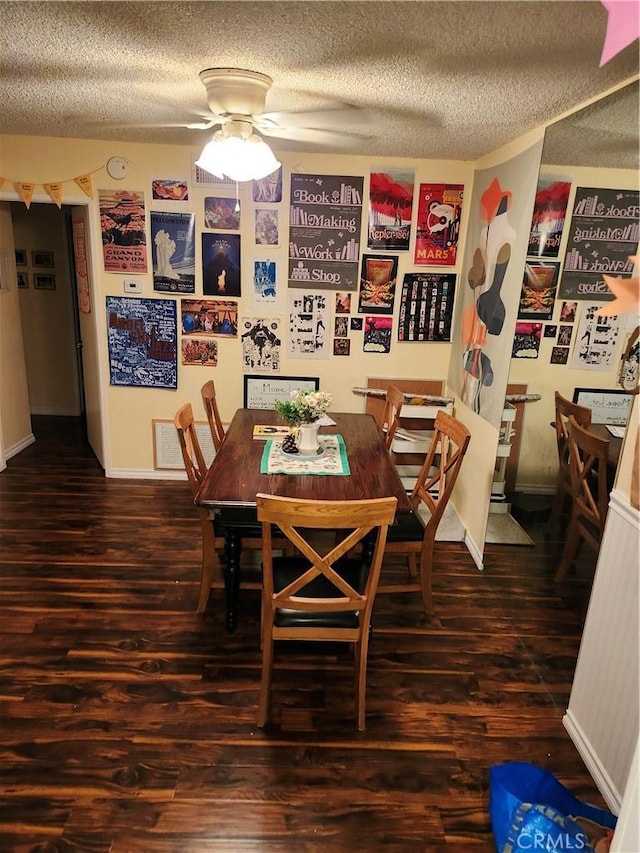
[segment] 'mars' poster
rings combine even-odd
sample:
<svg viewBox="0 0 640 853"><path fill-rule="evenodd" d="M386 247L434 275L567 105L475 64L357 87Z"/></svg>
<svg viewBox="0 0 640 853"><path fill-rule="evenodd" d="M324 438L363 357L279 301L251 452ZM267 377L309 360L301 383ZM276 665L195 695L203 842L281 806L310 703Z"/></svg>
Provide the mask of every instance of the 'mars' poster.
<svg viewBox="0 0 640 853"><path fill-rule="evenodd" d="M359 267L363 177L353 177L295 174L291 174L288 287L352 291L357 289L359 278Z"/></svg>
<svg viewBox="0 0 640 853"><path fill-rule="evenodd" d="M464 187L460 185L434 184L420 184L418 198L418 211L414 263L418 265L452 266L456 263Z"/></svg>

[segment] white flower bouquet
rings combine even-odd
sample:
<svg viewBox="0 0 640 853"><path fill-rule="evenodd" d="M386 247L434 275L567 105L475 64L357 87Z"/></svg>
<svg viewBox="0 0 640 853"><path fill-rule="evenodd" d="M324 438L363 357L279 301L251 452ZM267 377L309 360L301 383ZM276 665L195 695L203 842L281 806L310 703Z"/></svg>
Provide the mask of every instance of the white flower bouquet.
<svg viewBox="0 0 640 853"><path fill-rule="evenodd" d="M313 423L326 413L331 403L331 393L323 391L313 391L305 389L291 391L289 400L276 401L274 408L285 422L291 426L296 426Z"/></svg>

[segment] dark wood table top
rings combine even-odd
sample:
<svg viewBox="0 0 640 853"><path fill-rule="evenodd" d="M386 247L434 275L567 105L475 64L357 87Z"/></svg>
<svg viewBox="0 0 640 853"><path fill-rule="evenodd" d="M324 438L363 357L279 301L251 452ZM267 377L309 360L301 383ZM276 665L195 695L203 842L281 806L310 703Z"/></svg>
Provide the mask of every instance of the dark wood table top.
<svg viewBox="0 0 640 853"><path fill-rule="evenodd" d="M290 475L284 474L260 474L260 463L265 445L265 441L252 439L253 427L257 424L283 424L276 411L257 409L239 409L232 420L221 448L213 460L196 497L196 505L213 510L228 507L256 507L256 493L263 493L302 499L333 500L350 500L389 496L398 498L398 512L411 511L410 503L391 458L383 443L374 419L370 414L329 413L337 425L320 428L320 434L339 434L343 437L351 473L347 476Z"/></svg>
<svg viewBox="0 0 640 853"><path fill-rule="evenodd" d="M616 470L618 465L623 439L615 437L611 434L607 428L606 424L591 424L589 430L600 438L608 439L609 443L608 452L608 464L610 469Z"/></svg>

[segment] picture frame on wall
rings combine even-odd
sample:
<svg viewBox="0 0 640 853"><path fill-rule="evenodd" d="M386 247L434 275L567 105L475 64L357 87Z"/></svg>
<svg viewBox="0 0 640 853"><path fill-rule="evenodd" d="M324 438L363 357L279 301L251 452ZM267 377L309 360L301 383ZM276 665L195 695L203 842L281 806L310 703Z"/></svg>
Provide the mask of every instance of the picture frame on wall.
<svg viewBox="0 0 640 853"><path fill-rule="evenodd" d="M29 287L28 272L17 272L17 287L23 289Z"/></svg>
<svg viewBox="0 0 640 853"><path fill-rule="evenodd" d="M33 266L39 268L54 268L54 254L50 251L35 250L31 252Z"/></svg>
<svg viewBox="0 0 640 853"><path fill-rule="evenodd" d="M289 398L291 391L306 389L310 391L319 391L319 377L270 376L258 375L244 375L244 384L243 407L251 409L272 409L277 400L284 400Z"/></svg>
<svg viewBox="0 0 640 853"><path fill-rule="evenodd" d="M36 274L34 276L34 289L45 290L56 290L55 276L50 274Z"/></svg>
<svg viewBox="0 0 640 853"><path fill-rule="evenodd" d="M16 266L21 267L27 266L27 251L24 249L15 249L15 260Z"/></svg>

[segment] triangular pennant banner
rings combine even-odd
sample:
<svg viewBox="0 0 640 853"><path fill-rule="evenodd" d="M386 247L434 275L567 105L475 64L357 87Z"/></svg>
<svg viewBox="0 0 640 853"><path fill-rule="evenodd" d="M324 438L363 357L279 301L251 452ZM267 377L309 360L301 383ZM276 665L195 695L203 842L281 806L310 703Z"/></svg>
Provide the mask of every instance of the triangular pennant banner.
<svg viewBox="0 0 640 853"><path fill-rule="evenodd" d="M29 209L34 193L35 184L26 182L18 182L14 184L16 190L22 198L28 210Z"/></svg>
<svg viewBox="0 0 640 853"><path fill-rule="evenodd" d="M87 173L76 177L74 179L76 183L89 198L93 200L93 191L91 175Z"/></svg>
<svg viewBox="0 0 640 853"><path fill-rule="evenodd" d="M53 183L45 183L43 186L46 191L59 208L61 208L62 200L62 183L58 182Z"/></svg>

